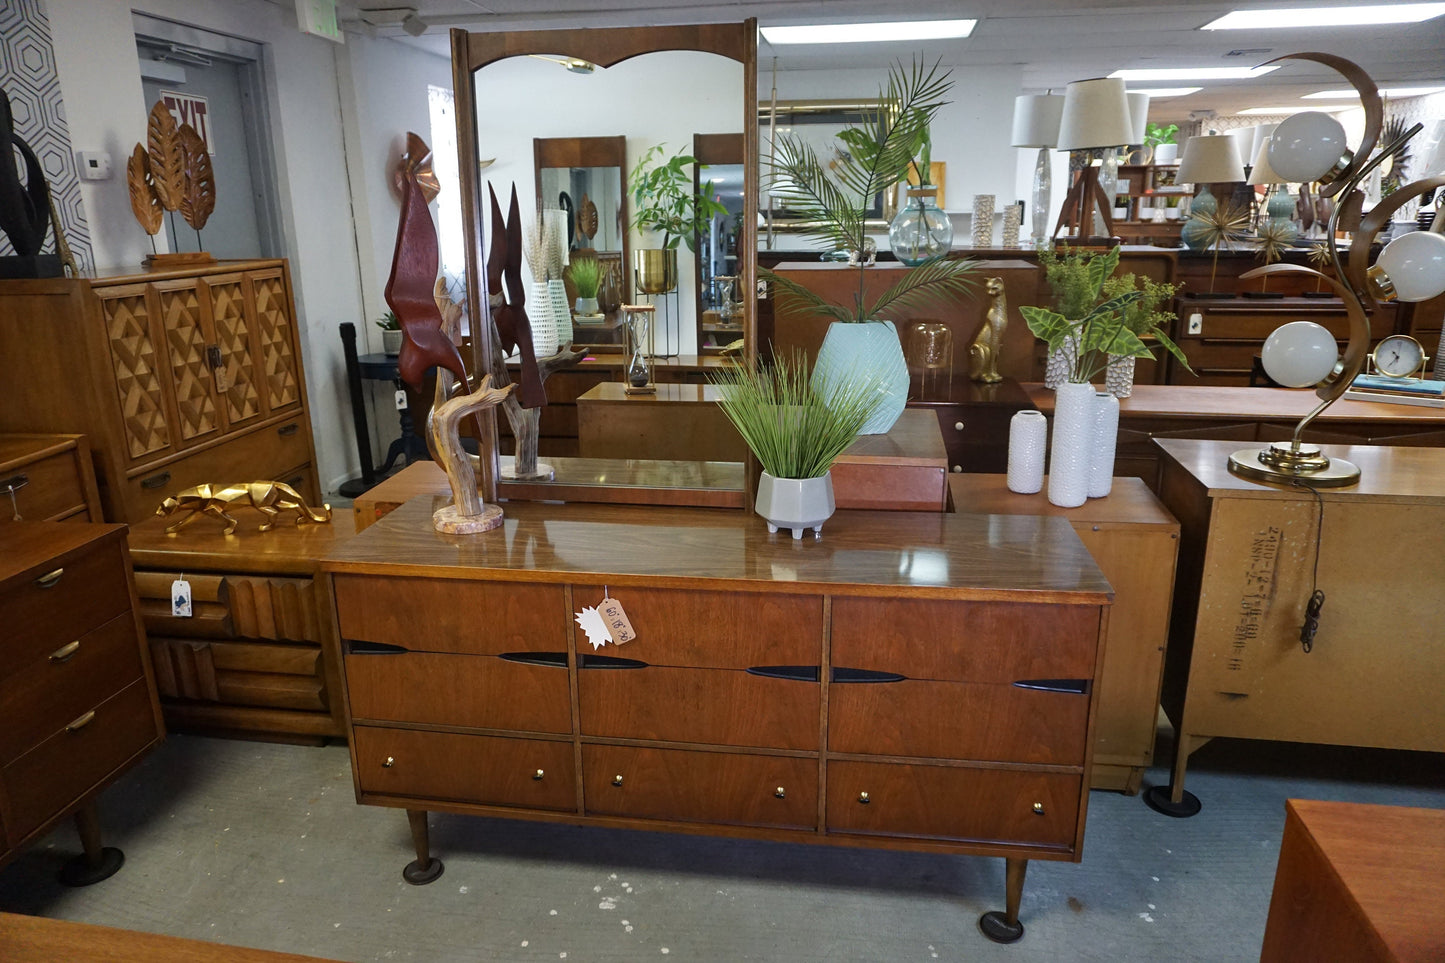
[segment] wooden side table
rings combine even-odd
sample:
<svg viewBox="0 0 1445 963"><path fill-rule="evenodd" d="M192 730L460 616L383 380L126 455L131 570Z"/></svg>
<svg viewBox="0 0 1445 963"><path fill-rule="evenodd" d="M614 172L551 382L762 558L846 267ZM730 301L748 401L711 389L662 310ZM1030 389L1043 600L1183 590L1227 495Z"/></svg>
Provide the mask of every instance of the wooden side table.
<svg viewBox="0 0 1445 963"><path fill-rule="evenodd" d="M1070 510L1051 505L1044 492L1025 496L1007 490L1006 476L991 474L950 474L949 487L955 511L1001 515L1055 515L1067 518L1115 590L1115 601L1109 615L1103 668L1099 678L1099 713L1096 725L1091 788L1137 793L1144 772L1152 763L1180 525L1138 477L1116 478L1110 495Z"/></svg>

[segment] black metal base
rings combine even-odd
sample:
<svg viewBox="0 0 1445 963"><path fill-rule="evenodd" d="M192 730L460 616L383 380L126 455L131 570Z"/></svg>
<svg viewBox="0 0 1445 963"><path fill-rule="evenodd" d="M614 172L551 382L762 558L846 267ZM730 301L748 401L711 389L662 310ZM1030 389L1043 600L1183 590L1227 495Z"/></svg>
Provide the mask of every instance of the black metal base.
<svg viewBox="0 0 1445 963"><path fill-rule="evenodd" d="M1024 934L1024 925L1020 922L1010 924L1006 918L1006 914L998 911L990 911L985 913L979 918L978 925L980 930L987 938L996 943L1007 944L1017 942Z"/></svg>
<svg viewBox="0 0 1445 963"><path fill-rule="evenodd" d="M1172 802L1172 793L1170 785L1149 787L1143 794L1143 799L1146 805L1155 811L1174 818L1189 818L1200 812L1202 808L1200 800L1192 793L1185 790L1179 803Z"/></svg>
<svg viewBox="0 0 1445 963"><path fill-rule="evenodd" d="M414 860L405 867L402 874L405 881L410 884L419 886L429 884L441 876L444 870L444 864L440 859L433 857L424 867L419 860Z"/></svg>
<svg viewBox="0 0 1445 963"><path fill-rule="evenodd" d="M347 481L338 486L337 493L344 497L354 499L360 496L373 487L381 479L373 478L370 482L363 478L356 478Z"/></svg>
<svg viewBox="0 0 1445 963"><path fill-rule="evenodd" d="M124 855L121 850L111 847L102 847L100 861L94 864L83 854L73 857L64 864L58 878L62 884L73 887L87 886L104 880L115 874L124 864Z"/></svg>

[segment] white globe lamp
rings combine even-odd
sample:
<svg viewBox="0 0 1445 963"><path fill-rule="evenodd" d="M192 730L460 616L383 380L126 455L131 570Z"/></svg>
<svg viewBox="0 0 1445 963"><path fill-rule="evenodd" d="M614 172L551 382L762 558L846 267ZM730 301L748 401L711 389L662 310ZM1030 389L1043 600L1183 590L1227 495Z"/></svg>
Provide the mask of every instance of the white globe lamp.
<svg viewBox="0 0 1445 963"><path fill-rule="evenodd" d="M1445 292L1445 235L1423 231L1412 231L1393 240L1383 249L1367 273L1374 296L1387 301L1418 302L1429 300Z"/></svg>
<svg viewBox="0 0 1445 963"><path fill-rule="evenodd" d="M1317 323L1309 321L1294 321L1281 326L1271 333L1264 343L1261 352L1261 362L1267 374L1280 385L1291 388L1311 387L1323 380L1333 371L1338 359L1338 346L1329 331Z"/></svg>
<svg viewBox="0 0 1445 963"><path fill-rule="evenodd" d="M1289 117L1277 126L1269 143L1268 159L1275 172L1290 183L1315 181L1327 186L1340 176L1349 166L1353 157L1347 145L1343 126L1332 116L1320 112L1308 111Z"/></svg>

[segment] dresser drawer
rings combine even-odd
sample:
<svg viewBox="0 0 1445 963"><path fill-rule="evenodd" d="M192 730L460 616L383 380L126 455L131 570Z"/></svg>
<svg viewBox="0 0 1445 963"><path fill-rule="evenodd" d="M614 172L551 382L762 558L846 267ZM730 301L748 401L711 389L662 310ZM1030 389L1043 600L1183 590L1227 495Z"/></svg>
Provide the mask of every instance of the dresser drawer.
<svg viewBox="0 0 1445 963"><path fill-rule="evenodd" d="M832 684L829 691L828 748L830 752L1083 766L1089 696L990 684L904 681L891 683Z"/></svg>
<svg viewBox="0 0 1445 963"><path fill-rule="evenodd" d="M240 575L201 575L171 571L137 571L135 577L146 634L156 636L210 638L245 638L320 643L326 636L312 579ZM184 576L191 588L192 616L185 617L172 616L171 593L174 581Z"/></svg>
<svg viewBox="0 0 1445 963"><path fill-rule="evenodd" d="M1092 678L1099 624L1099 609L1089 606L1043 606L1019 603L864 599L835 599L832 610L832 666L897 673L908 678L1000 683L1046 678Z"/></svg>
<svg viewBox="0 0 1445 963"><path fill-rule="evenodd" d="M583 746L584 804L588 814L798 829L817 828L817 760L807 758L594 745Z"/></svg>
<svg viewBox="0 0 1445 963"><path fill-rule="evenodd" d="M353 729L358 782L363 792L431 800L441 800L553 810L576 810L573 744L569 741L547 741L358 726Z"/></svg>
<svg viewBox="0 0 1445 963"><path fill-rule="evenodd" d="M77 449L72 448L11 469L0 469L0 521L11 521L17 512L25 520L56 520L72 516L86 510L86 493ZM7 492L13 492L15 502L12 506Z"/></svg>
<svg viewBox="0 0 1445 963"><path fill-rule="evenodd" d="M628 587L613 594L621 602L638 638L615 651L618 655L658 665L745 669L751 666L793 664L817 666L821 662L822 600L818 597ZM574 607L597 606L604 597L604 586L577 586L573 590ZM576 634L578 651L586 653L593 650L580 628Z"/></svg>
<svg viewBox="0 0 1445 963"><path fill-rule="evenodd" d="M0 730L6 734L0 745L0 765L8 763L144 674L133 616L128 611L53 652L42 661L32 661L0 682Z"/></svg>
<svg viewBox="0 0 1445 963"><path fill-rule="evenodd" d="M1083 775L1021 772L883 763L837 762L829 764L826 815L828 832L940 838L983 843L1017 843L1073 849Z"/></svg>
<svg viewBox="0 0 1445 963"><path fill-rule="evenodd" d="M98 785L108 780L127 760L153 743L159 736L150 695L144 681L137 681L93 709L93 716L82 715L3 769L3 779L11 804L8 828L10 842L13 846L55 814Z"/></svg>
<svg viewBox="0 0 1445 963"><path fill-rule="evenodd" d="M262 642L231 642L154 638L149 640L158 691L163 697L238 706L320 712L329 707L321 670L321 650L316 646Z"/></svg>
<svg viewBox="0 0 1445 963"><path fill-rule="evenodd" d="M371 654L346 654L346 676L353 719L376 720L540 732L570 733L572 729L567 664L535 665L495 657L421 653Z"/></svg>
<svg viewBox="0 0 1445 963"><path fill-rule="evenodd" d="M334 581L341 638L399 645L412 650L487 655L521 651L565 652L569 645L565 629L573 614L566 611L562 586L556 585L354 575L338 575Z"/></svg>
<svg viewBox="0 0 1445 963"><path fill-rule="evenodd" d="M0 651L0 677L45 659L57 649L130 609L130 592L118 542L107 540L88 544L78 554L60 557L52 566L47 566L30 578L13 580L0 591L0 610L4 615L7 644Z"/></svg>
<svg viewBox="0 0 1445 963"><path fill-rule="evenodd" d="M736 670L692 669L651 666L639 669L591 668L579 670L579 713L583 735L771 748L814 750L818 749L820 686L815 682L765 677ZM631 642L620 651L631 652Z"/></svg>

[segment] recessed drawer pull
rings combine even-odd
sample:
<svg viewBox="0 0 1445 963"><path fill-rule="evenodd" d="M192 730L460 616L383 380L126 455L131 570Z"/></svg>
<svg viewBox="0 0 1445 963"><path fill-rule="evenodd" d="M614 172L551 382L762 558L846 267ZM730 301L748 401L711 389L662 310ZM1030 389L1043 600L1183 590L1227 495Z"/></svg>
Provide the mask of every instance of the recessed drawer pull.
<svg viewBox="0 0 1445 963"><path fill-rule="evenodd" d="M387 655L406 654L410 651L404 647L387 643L380 643L352 640L346 640L345 645L346 654L358 656L367 655Z"/></svg>
<svg viewBox="0 0 1445 963"><path fill-rule="evenodd" d="M786 797L785 787L779 786L774 790L774 796L779 799L785 799Z"/></svg>
<svg viewBox="0 0 1445 963"><path fill-rule="evenodd" d="M578 669L642 669L647 668L649 664L643 661L629 659L617 657L586 654L578 654Z"/></svg>
<svg viewBox="0 0 1445 963"><path fill-rule="evenodd" d="M612 785L619 787L623 785L623 775L619 774L614 776L612 781Z"/></svg>
<svg viewBox="0 0 1445 963"><path fill-rule="evenodd" d="M536 781L541 781L544 777L544 769L537 769L534 774L532 778Z"/></svg>
<svg viewBox="0 0 1445 963"><path fill-rule="evenodd" d="M94 720L96 713L92 709L76 719L66 726L66 731L72 733L77 732L90 724Z"/></svg>
<svg viewBox="0 0 1445 963"><path fill-rule="evenodd" d="M565 669L567 665L567 654L564 650L557 652L510 652L502 653L498 656L501 660L522 664L560 668Z"/></svg>
<svg viewBox="0 0 1445 963"><path fill-rule="evenodd" d="M64 568L62 567L45 574L35 579L35 584L42 589L49 589L54 587L60 580L64 572Z"/></svg>
<svg viewBox="0 0 1445 963"><path fill-rule="evenodd" d="M62 646L49 655L48 660L54 663L63 663L71 659L76 653L80 647L80 640L76 640Z"/></svg>
<svg viewBox="0 0 1445 963"><path fill-rule="evenodd" d="M29 480L27 475L22 473L11 477L0 482L0 494L12 494L27 485Z"/></svg>
<svg viewBox="0 0 1445 963"><path fill-rule="evenodd" d="M382 766L384 768L392 768L395 764L394 757L389 756L383 761Z"/></svg>
<svg viewBox="0 0 1445 963"><path fill-rule="evenodd" d="M296 423L291 423L286 425L282 426L277 429L277 434L282 437L289 437L296 434L300 426Z"/></svg>
<svg viewBox="0 0 1445 963"><path fill-rule="evenodd" d="M896 673L874 670L835 666L831 670L830 680L834 683L889 683L906 681L907 677Z"/></svg>
<svg viewBox="0 0 1445 963"><path fill-rule="evenodd" d="M1045 810L1043 804L1035 801L1032 806L1033 813L1037 815L1045 815Z"/></svg>
<svg viewBox="0 0 1445 963"><path fill-rule="evenodd" d="M167 484L171 478L171 473L168 471L163 471L154 475L148 477L141 480L140 485L142 489L153 490L161 487Z"/></svg>
<svg viewBox="0 0 1445 963"><path fill-rule="evenodd" d="M859 792L858 803L866 805L870 803L870 794L866 791Z"/></svg>
<svg viewBox="0 0 1445 963"><path fill-rule="evenodd" d="M798 665L780 665L778 666L749 666L746 671L750 674L771 678L818 683L820 673L818 666Z"/></svg>
<svg viewBox="0 0 1445 963"><path fill-rule="evenodd" d="M1013 686L1022 688L1081 695L1087 695L1090 690L1090 679L1028 679L1012 682Z"/></svg>

